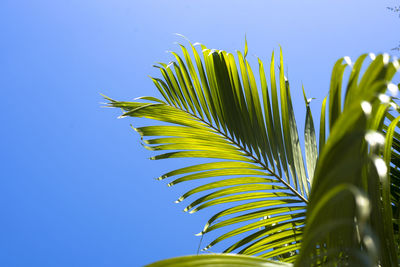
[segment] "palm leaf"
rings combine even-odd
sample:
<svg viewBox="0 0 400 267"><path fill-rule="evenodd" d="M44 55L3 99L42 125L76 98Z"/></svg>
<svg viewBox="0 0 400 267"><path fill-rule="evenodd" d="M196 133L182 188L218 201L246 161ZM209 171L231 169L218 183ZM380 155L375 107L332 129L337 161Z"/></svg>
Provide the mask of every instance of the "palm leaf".
<svg viewBox="0 0 400 267"><path fill-rule="evenodd" d="M219 205L224 208L209 219L200 235L230 225L239 224L236 229L226 232L211 242L206 249L226 239L237 238L224 252L236 251L241 254L256 255L268 258L278 258L293 262L299 248L304 225L305 208L308 201L310 185L306 172L312 177L314 171L317 155L315 135L310 111L307 112L307 166L305 167L292 105L289 84L284 74L282 51L280 53L279 90L276 84L275 61L273 54L270 66L270 90L267 84L263 63L259 59L260 92L253 72L245 56L237 51L237 62L233 55L221 50L211 50L200 44L203 60L194 45L190 44L194 60L190 56L189 51L181 44L184 60L176 53L172 53L177 61L158 65L163 79L151 78L166 101L147 97L142 99L150 102L129 102L117 101L107 98L110 106L124 109L123 117L143 117L173 124L134 128L142 137L145 148L156 151L170 151L155 156L151 159L180 158L205 158L218 160L196 165L188 166L162 175L159 179L174 178L168 185L194 180L201 179L203 184L188 191L177 200L178 203L191 196L198 196L184 210L192 213L210 207Z"/></svg>
<svg viewBox="0 0 400 267"><path fill-rule="evenodd" d="M213 254L209 255L197 255L180 257L168 259L159 261L145 266L148 267L172 267L201 266L209 266L230 267L234 266L263 267L267 267L292 266L292 264L289 264L278 262L269 261L261 258L247 256L230 254Z"/></svg>
<svg viewBox="0 0 400 267"><path fill-rule="evenodd" d="M367 56L363 55L356 62L352 68L347 87L346 97L342 108L340 92L342 82L343 72L347 66L339 60L335 65L332 75L329 105L332 114L329 118L331 132L317 163L310 200L307 210L306 228L303 237L301 252L296 262L296 266L326 265L333 266L398 266L398 261L396 248L393 236L392 217L392 203L390 199L390 180L386 170L390 160L391 140L397 120L393 119L387 130L386 141L386 148L382 148L384 138L379 133L382 129L386 112L389 106L387 101L382 101L390 98L383 94L396 71L395 65L399 62L389 63L388 55L379 55L370 64L361 78L359 76L362 63ZM387 166L381 158L382 150Z"/></svg>

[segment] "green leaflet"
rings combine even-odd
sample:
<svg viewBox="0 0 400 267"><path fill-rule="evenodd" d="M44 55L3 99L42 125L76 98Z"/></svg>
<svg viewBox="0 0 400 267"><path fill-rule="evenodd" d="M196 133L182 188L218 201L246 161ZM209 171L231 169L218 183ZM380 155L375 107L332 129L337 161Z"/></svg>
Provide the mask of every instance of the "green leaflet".
<svg viewBox="0 0 400 267"><path fill-rule="evenodd" d="M181 177L168 184L170 186L181 182L186 181L203 178L214 177L230 176L237 175L251 175L264 176L263 179L267 182L267 181L271 181L271 179L266 179L265 175L266 176L270 176L264 172L256 170L248 169L244 169L238 168L240 169L227 169L213 170L195 173Z"/></svg>
<svg viewBox="0 0 400 267"><path fill-rule="evenodd" d="M329 130L332 131L333 127L341 112L342 108L341 102L342 94L341 95L342 82L344 71L347 65L346 64L342 64L343 60L344 59L339 59L335 64L332 72L330 88L329 93Z"/></svg>
<svg viewBox="0 0 400 267"><path fill-rule="evenodd" d="M304 133L305 139L304 138L305 146L305 151L307 166L307 170L311 185L313 178L315 169L317 162L317 158L318 154L317 149L317 144L314 126L311 110L309 105L311 101L310 99L310 102L307 98L303 86L303 93L306 106L306 120L304 129Z"/></svg>
<svg viewBox="0 0 400 267"><path fill-rule="evenodd" d="M208 190L225 187L227 186L244 185L243 187L240 187L240 189L248 187L248 189L255 190L276 190L281 189L283 190L287 188L275 185L273 185L278 183L278 181L272 179L261 177L236 177L238 178L233 178L221 180L214 182L209 183L195 188L187 192L179 198L176 202L177 203L182 201L188 197L194 194ZM229 188L228 189L224 189L214 192L213 194L218 192L222 193L229 189L234 190ZM233 188L239 189L238 186ZM257 185L251 185L255 183ZM203 197L210 196L207 195Z"/></svg>
<svg viewBox="0 0 400 267"><path fill-rule="evenodd" d="M237 195L233 195L225 197L210 201L207 202L190 211L190 213L193 213L201 210L207 207L220 204L249 200L260 199L273 199L281 197L288 197L287 193L276 192L274 193L250 193ZM270 200L268 204L265 205L267 206L274 205L278 205L284 203L286 204L291 203L298 203L299 201L295 199L287 199L279 200L281 199L277 200ZM290 198L293 195L289 195Z"/></svg>
<svg viewBox="0 0 400 267"><path fill-rule="evenodd" d="M229 267L233 266L254 267L267 267L288 266L292 266L291 264L269 261L264 259L253 257L240 255L224 254L214 254L210 255L204 255L188 256L173 258L157 262L150 264L145 267L176 267L199 266L208 266Z"/></svg>
<svg viewBox="0 0 400 267"><path fill-rule="evenodd" d="M208 131L204 129L194 129L194 127L188 128L190 127L174 126L147 126L143 127L136 128L134 129L142 136L167 136L184 137L188 137L201 139L225 142L227 141L224 138L218 135L215 131L211 129Z"/></svg>
<svg viewBox="0 0 400 267"><path fill-rule="evenodd" d="M234 150L239 148L232 143L227 140L216 138L218 139L204 139L185 137L186 138L178 137L167 137L163 138L159 138L142 140L144 144L153 145L158 145L156 144L163 145L169 144L182 145L200 145L212 147L217 147L233 149ZM251 165L255 168L257 168L257 166L255 165ZM155 146L150 146L153 147L157 147ZM250 165L245 165L248 166L252 166Z"/></svg>
<svg viewBox="0 0 400 267"><path fill-rule="evenodd" d="M184 174L192 172L202 171L215 169L236 168L240 168L247 169L245 168L254 169L262 169L262 168L254 164L242 162L223 161L221 162L215 162L207 163L196 165L194 165L183 168L169 172L159 177L158 180L165 179L165 178L177 175ZM168 143L168 140L167 142L164 143ZM163 138L166 139L168 138Z"/></svg>
<svg viewBox="0 0 400 267"><path fill-rule="evenodd" d="M326 119L325 121L326 113L326 104L327 98L326 96L323 100L321 110L320 123L319 142L319 154L320 154L325 144L326 140Z"/></svg>
<svg viewBox="0 0 400 267"><path fill-rule="evenodd" d="M226 152L234 154L245 155L239 151L239 149L230 145L218 144L214 144L214 145L207 143L203 144L199 142L193 142L195 143L185 144L178 143L172 144L166 144L154 146L145 146L145 148L152 151L167 150L187 150L210 151L215 151Z"/></svg>
<svg viewBox="0 0 400 267"><path fill-rule="evenodd" d="M171 158L211 158L216 159L237 160L250 162L254 162L253 161L239 154L240 155L232 155L231 153L227 153L214 151L211 153L208 151L181 151L177 152L173 152L157 155L150 158L150 159L155 160Z"/></svg>

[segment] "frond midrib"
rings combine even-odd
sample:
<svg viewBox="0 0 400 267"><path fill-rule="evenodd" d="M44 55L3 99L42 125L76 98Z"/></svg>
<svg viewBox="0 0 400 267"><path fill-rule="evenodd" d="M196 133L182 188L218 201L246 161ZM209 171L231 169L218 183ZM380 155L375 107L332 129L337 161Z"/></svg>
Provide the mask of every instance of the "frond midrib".
<svg viewBox="0 0 400 267"><path fill-rule="evenodd" d="M206 125L214 130L232 143L245 153L247 157L249 157L262 167L263 169L267 171L273 176L276 178L283 184L306 204L308 204L308 199L307 199L287 182L281 177L273 171L265 164L259 159L257 158L249 151L233 139L212 124L199 117L198 116L175 106L173 107L192 116L198 120L206 124Z"/></svg>

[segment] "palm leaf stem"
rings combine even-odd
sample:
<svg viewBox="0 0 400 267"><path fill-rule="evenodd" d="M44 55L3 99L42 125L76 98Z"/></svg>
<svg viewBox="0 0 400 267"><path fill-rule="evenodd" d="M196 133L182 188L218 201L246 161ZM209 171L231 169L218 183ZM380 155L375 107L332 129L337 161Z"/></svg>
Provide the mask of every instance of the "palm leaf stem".
<svg viewBox="0 0 400 267"><path fill-rule="evenodd" d="M200 121L204 123L209 127L217 132L225 138L227 139L235 145L240 149L249 157L256 163L260 164L262 168L263 168L276 178L282 183L305 203L308 204L308 200L300 193L296 190L287 182L268 167L267 165L257 158L245 148L225 133L215 127L210 123L199 117L187 111L177 107L174 107L186 113Z"/></svg>

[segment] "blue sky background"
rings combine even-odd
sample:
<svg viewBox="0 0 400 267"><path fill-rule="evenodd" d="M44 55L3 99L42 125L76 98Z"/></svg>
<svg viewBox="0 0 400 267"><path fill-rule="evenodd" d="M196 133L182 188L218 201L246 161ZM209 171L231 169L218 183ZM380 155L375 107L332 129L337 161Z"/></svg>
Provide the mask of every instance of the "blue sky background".
<svg viewBox="0 0 400 267"><path fill-rule="evenodd" d="M184 192L185 186L167 188L164 182L158 182L152 179L183 164L175 161L149 161L151 153L142 148L137 134L131 130L129 124L141 125L141 121L129 119L117 120L120 111L101 108L101 92L115 99L126 100L145 95L159 96L148 75L159 76L158 72L151 66L156 62L169 62L172 58L165 50L178 50L176 43L185 41L172 33L184 33L192 42L201 42L209 47L230 51L243 50L245 32L249 43L249 57L256 55L268 63L272 50L282 46L292 88L298 124L304 125L304 108L300 85L305 85L308 96L317 98L312 104L315 116L328 89L331 69L335 61L342 56L356 57L365 52L383 52L400 53L389 50L400 42L400 20L397 15L387 10L387 6L399 5L399 1L343 0L316 1L250 0L211 1L173 0L166 1L44 0L1 0L0 5L0 84L2 99L0 109L1 130L0 137L0 266L138 266L169 257L196 253L199 240L194 234L200 232L211 211L190 215L182 212L184 205L172 203Z"/></svg>

